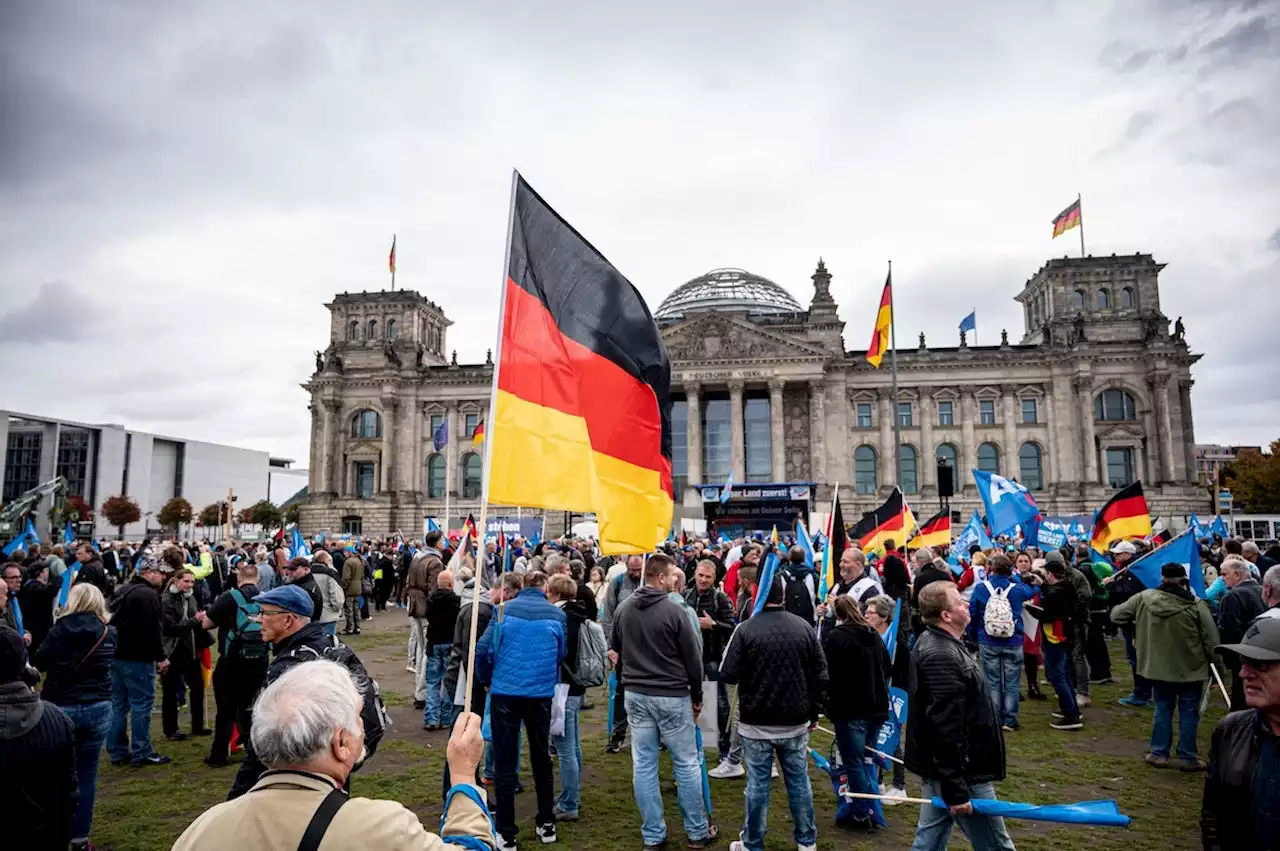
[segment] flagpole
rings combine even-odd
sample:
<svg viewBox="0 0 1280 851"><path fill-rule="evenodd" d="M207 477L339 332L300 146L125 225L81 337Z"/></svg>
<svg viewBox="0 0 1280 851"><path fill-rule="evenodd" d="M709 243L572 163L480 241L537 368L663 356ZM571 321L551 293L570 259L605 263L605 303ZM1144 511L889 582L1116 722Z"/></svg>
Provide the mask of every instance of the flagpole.
<svg viewBox="0 0 1280 851"><path fill-rule="evenodd" d="M900 468L900 462L899 458L901 439L901 427L899 410L896 356L896 317L893 305L892 264L890 259L889 264L891 335L891 375L893 404L892 409L894 432L893 465L894 463L893 480L895 486L899 486Z"/></svg>
<svg viewBox="0 0 1280 851"><path fill-rule="evenodd" d="M508 271L513 236L516 198L520 175L513 167L511 182L508 223L506 234L501 281L499 312L488 418L490 422L485 437L482 486L482 501L477 529L477 538L487 526L487 517L494 428L496 424L494 417L496 407L505 315ZM475 656L478 634L479 606L482 584L482 566L477 562L475 592L473 598L468 653L466 692L464 699L464 713L471 713L475 665ZM499 620L505 606L505 601L500 605Z"/></svg>
<svg viewBox="0 0 1280 851"><path fill-rule="evenodd" d="M1079 192L1077 197L1078 223L1078 227L1080 235L1081 254L1082 258L1086 256L1085 249L1085 243L1083 225L1082 202L1082 197Z"/></svg>

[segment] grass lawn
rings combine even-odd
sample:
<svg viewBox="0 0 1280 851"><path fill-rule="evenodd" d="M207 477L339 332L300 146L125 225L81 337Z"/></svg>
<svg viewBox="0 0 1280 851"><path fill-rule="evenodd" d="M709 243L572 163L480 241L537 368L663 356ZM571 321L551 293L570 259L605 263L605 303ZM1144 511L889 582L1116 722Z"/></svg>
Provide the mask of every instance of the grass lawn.
<svg viewBox="0 0 1280 851"><path fill-rule="evenodd" d="M1075 733L1059 733L1047 727L1055 701L1022 702L1022 731L1006 735L1010 776L996 788L1003 799L1043 804L1113 797L1134 821L1129 829L1086 828L1021 821L1009 822L1014 841L1022 848L1132 851L1199 847L1198 821L1203 775L1153 770L1143 763L1152 712L1121 707L1115 701L1129 691L1128 671L1119 641L1111 643L1116 673L1122 677L1116 685L1093 688L1094 706L1085 711L1086 729ZM115 768L103 757L93 833L95 844L116 851L158 851L167 849L196 815L225 797L236 767L210 769L202 763L209 739L168 742L160 734L158 713L153 722L156 749L174 758L171 765L147 769ZM355 776L352 787L357 795L398 800L415 811L432 828L438 824L446 734L422 731L421 714L412 709L412 681L404 666L408 621L402 610L392 610L367 623L365 633L350 641L379 681L395 722L370 765ZM604 753L605 694L603 688L589 695L595 706L582 714L584 767L581 822L559 826L559 847L605 851L640 848L639 820L631 785L631 761L626 752L611 756ZM828 778L812 770L820 849L906 848L910 843L918 810L910 805L886 809L889 827L872 837L841 832L833 826L834 798ZM743 816L744 779L712 782L713 818L726 842L735 835ZM778 780L773 785L768 849L794 849L784 787ZM672 848L683 839L669 761L663 758L661 776ZM533 790L526 753L521 778L528 790L516 798L522 839L532 849ZM1200 729L1201 756L1207 758L1210 733L1224 712L1224 701L1216 693ZM830 740L820 732L813 735L814 746L825 751ZM908 775L908 793L919 794L919 781ZM957 829L952 847L970 847Z"/></svg>

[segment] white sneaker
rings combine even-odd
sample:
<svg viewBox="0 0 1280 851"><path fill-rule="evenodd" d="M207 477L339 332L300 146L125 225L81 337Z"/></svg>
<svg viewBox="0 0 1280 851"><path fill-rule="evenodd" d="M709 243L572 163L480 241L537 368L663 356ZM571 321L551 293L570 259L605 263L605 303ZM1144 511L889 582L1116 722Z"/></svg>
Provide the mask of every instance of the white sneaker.
<svg viewBox="0 0 1280 851"><path fill-rule="evenodd" d="M886 796L881 800L882 805L891 806L902 804L907 796L904 788L893 787L883 794Z"/></svg>
<svg viewBox="0 0 1280 851"><path fill-rule="evenodd" d="M417 673L416 668L412 665L407 665L405 669L407 672L415 674Z"/></svg>
<svg viewBox="0 0 1280 851"><path fill-rule="evenodd" d="M555 824L549 822L548 824L536 826L535 832L539 840L542 844L554 844L557 840Z"/></svg>
<svg viewBox="0 0 1280 851"><path fill-rule="evenodd" d="M725 760L708 772L708 777L716 779L729 779L743 777L746 773L745 767L740 763L735 764L727 760Z"/></svg>
<svg viewBox="0 0 1280 851"><path fill-rule="evenodd" d="M518 851L516 840L507 841L500 833L497 837L496 851Z"/></svg>
<svg viewBox="0 0 1280 851"><path fill-rule="evenodd" d="M771 779L776 779L779 777L779 773L776 762L771 765L771 773L770 775Z"/></svg>
<svg viewBox="0 0 1280 851"><path fill-rule="evenodd" d="M817 844L811 845L797 845L797 851L817 851Z"/></svg>
<svg viewBox="0 0 1280 851"><path fill-rule="evenodd" d="M1091 699L1089 695L1078 694L1076 697L1077 708L1083 708L1091 706Z"/></svg>

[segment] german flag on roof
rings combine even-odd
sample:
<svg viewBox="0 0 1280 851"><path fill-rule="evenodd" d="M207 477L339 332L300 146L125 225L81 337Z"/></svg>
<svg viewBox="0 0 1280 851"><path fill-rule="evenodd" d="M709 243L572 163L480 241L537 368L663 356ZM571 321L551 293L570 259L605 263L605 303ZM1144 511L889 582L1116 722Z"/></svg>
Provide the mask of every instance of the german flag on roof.
<svg viewBox="0 0 1280 851"><path fill-rule="evenodd" d="M1072 228L1080 226L1081 222L1081 201L1077 199L1055 217L1052 223L1054 238Z"/></svg>
<svg viewBox="0 0 1280 851"><path fill-rule="evenodd" d="M888 540L894 541L895 545L901 546L916 526L915 520L900 490L896 487L882 506L864 515L857 525L850 531L850 537L859 541L860 548L866 553L883 551Z"/></svg>
<svg viewBox="0 0 1280 851"><path fill-rule="evenodd" d="M1090 544L1096 551L1103 552L1115 541L1132 538L1142 538L1152 534L1152 525L1142 487L1140 482L1134 482L1111 498L1096 515Z"/></svg>
<svg viewBox="0 0 1280 851"><path fill-rule="evenodd" d="M945 547L951 544L951 518L949 510L944 510L933 517L920 527L915 537L905 544L907 549L914 550L930 547Z"/></svg>
<svg viewBox="0 0 1280 851"><path fill-rule="evenodd" d="M636 288L516 174L515 178L507 280L505 286L493 404L488 420L489 464L487 499L495 503L597 513L600 548L606 554L646 552L668 537L672 518L670 361L653 317Z"/></svg>

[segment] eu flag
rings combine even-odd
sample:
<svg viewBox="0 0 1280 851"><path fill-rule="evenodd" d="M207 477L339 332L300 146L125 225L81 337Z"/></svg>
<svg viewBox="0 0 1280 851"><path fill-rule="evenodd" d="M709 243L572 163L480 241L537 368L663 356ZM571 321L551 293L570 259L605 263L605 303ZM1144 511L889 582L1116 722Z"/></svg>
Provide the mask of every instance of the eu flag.
<svg viewBox="0 0 1280 851"><path fill-rule="evenodd" d="M976 310L972 312L963 319L959 325L959 330L963 332L976 332Z"/></svg>

